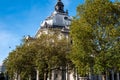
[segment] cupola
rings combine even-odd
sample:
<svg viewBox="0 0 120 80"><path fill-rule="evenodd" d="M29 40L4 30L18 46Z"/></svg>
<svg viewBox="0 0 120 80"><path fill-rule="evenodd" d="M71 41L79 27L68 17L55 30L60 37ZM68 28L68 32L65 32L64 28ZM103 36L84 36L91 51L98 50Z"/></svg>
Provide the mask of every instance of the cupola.
<svg viewBox="0 0 120 80"><path fill-rule="evenodd" d="M55 6L55 11L57 12L64 13L64 4L60 1L62 0L58 0L56 5Z"/></svg>

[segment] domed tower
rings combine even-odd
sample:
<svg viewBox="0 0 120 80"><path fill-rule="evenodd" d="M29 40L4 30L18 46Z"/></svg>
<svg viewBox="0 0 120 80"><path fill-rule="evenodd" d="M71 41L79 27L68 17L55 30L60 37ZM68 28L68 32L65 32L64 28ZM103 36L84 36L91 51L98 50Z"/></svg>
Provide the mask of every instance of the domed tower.
<svg viewBox="0 0 120 80"><path fill-rule="evenodd" d="M61 0L57 0L57 2L54 8L55 8L51 15L44 20L40 25L40 29L38 30L36 36L35 34L35 38L39 38L42 34L52 35L57 34L57 37L60 39L64 38L65 39L68 41L69 39L69 28L71 24L72 17L70 15L69 17L68 10L64 11L64 5L62 1ZM71 78L67 77L70 75L70 76L74 74L69 75L71 74L67 71L66 67L61 66L58 68L52 68L51 70L51 74L50 72L51 76L50 75L51 79L52 80L66 80L70 79L68 80L72 80L75 78ZM28 38L32 39L29 37L28 37Z"/></svg>
<svg viewBox="0 0 120 80"><path fill-rule="evenodd" d="M62 1L60 0L58 0L55 6L55 9L50 16L45 19L40 25L40 28L37 33L35 37L37 38L38 37L42 34L44 33L45 34L50 34L50 29L55 29L53 30L58 29L56 30L60 29L58 30L62 32L60 33L67 36L69 32L69 27L71 23L72 17L68 15L68 10L64 11L64 5Z"/></svg>

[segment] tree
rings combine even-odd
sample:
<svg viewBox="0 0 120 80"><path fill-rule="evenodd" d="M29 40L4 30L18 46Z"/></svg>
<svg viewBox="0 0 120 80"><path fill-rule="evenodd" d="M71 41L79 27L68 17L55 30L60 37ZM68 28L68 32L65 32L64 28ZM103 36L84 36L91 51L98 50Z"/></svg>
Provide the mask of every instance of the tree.
<svg viewBox="0 0 120 80"><path fill-rule="evenodd" d="M116 5L110 1L108 0L86 0L84 4L78 6L77 9L77 15L73 21L72 23L71 30L71 34L73 42L72 46L72 50L71 59L78 69L79 73L84 76L85 74L89 73L90 70L93 75L93 73L103 74L107 71L112 70L114 70L114 67L119 67L120 68L118 60L120 59L120 56L118 48L118 39L120 35L120 10L118 5ZM115 61L115 65L113 67L112 63ZM111 61L114 61L112 62L111 64ZM118 68L116 69L119 70ZM112 60L111 59L112 56Z"/></svg>
<svg viewBox="0 0 120 80"><path fill-rule="evenodd" d="M28 40L24 39L24 41L21 46L16 47L16 49L11 52L10 53L6 60L5 59L5 64L7 68L7 70L9 74L10 75L12 80L13 80L14 75L16 72L18 76L19 75L21 79L27 80L32 74L33 76L36 71L39 71L38 78L40 75L40 79L42 79L47 80L48 76L48 74L50 74L52 69L56 68L65 67L68 63L69 65L70 60L67 57L68 54L70 49L69 45L68 40L64 39L60 39L58 38L58 34L54 34L56 35L42 35L38 38L30 40Z"/></svg>
<svg viewBox="0 0 120 80"><path fill-rule="evenodd" d="M18 78L18 76L22 78L20 79L24 79L26 76L29 77L26 75L31 75L31 74L34 70L33 64L34 66L33 62L34 56L33 56L35 53L35 51L29 47L24 44L24 45L17 46L16 49L11 52L10 53L8 57L5 61L5 66L6 64L7 71L11 79L13 80L13 78Z"/></svg>
<svg viewBox="0 0 120 80"><path fill-rule="evenodd" d="M49 75L51 74L51 70L56 69L61 67L65 67L68 63L69 65L70 60L67 58L68 52L69 54L70 47L68 41L65 39L60 39L58 38L58 34L53 34L55 35L42 35L37 39L36 40L32 45L37 46L36 48L39 48L36 56L36 60L34 61L36 61L36 65L40 72L42 72L41 74L43 75L42 73L44 72L44 80L46 80L48 76L49 73Z"/></svg>

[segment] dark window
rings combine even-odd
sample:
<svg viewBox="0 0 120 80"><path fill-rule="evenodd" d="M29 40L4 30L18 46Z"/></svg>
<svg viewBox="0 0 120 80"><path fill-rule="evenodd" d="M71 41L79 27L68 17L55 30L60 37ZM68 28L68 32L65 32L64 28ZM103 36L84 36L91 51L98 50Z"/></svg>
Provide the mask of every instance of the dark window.
<svg viewBox="0 0 120 80"><path fill-rule="evenodd" d="M69 18L68 17L64 17L65 20Z"/></svg>

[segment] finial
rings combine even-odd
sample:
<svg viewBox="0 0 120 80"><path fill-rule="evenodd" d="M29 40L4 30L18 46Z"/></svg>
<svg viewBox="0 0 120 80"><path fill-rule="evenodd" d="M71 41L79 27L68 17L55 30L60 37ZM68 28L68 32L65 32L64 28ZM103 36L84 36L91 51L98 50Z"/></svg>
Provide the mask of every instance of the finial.
<svg viewBox="0 0 120 80"><path fill-rule="evenodd" d="M61 0L58 0L58 2L61 2Z"/></svg>
<svg viewBox="0 0 120 80"><path fill-rule="evenodd" d="M58 1L55 6L55 11L59 12L64 13L64 4L60 1L62 0L56 0Z"/></svg>

